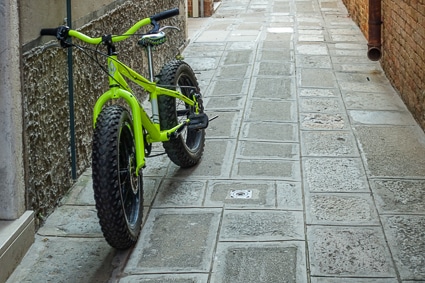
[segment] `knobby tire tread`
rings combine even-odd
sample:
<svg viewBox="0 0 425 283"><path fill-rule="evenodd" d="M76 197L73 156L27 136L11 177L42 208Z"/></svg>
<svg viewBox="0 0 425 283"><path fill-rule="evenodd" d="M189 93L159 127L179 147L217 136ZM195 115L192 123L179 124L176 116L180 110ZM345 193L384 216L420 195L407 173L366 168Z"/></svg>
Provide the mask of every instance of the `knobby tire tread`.
<svg viewBox="0 0 425 283"><path fill-rule="evenodd" d="M100 225L105 238L112 247L119 249L127 249L135 244L140 232L143 207L140 208L140 212L136 227L132 230L128 227L122 205L121 199L118 166L118 137L122 121L122 115L129 115L126 109L117 105L104 108L98 117L96 123L93 140L92 165L92 169L94 196ZM140 185L141 206L143 202L143 184ZM143 181L140 172L139 182Z"/></svg>
<svg viewBox="0 0 425 283"><path fill-rule="evenodd" d="M196 147L189 149L184 140L180 137L174 138L162 144L169 158L177 165L184 168L192 167L198 163L204 151L205 139L205 130L195 130L200 132L196 133L196 134L200 140ZM180 76L184 76L198 90L195 92L199 93L199 89L195 74L189 65L183 61L177 60L173 60L164 65L159 75L159 80L158 84L168 86L177 84ZM162 130L171 128L177 125L178 121L176 111L176 98L163 95L158 96L158 104L160 120L160 126ZM173 89L175 88L167 87Z"/></svg>

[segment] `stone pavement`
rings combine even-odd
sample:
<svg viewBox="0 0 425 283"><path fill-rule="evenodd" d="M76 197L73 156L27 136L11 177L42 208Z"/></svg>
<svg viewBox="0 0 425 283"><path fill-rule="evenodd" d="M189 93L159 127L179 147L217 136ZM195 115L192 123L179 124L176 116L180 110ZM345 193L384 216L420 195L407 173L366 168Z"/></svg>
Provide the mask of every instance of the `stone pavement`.
<svg viewBox="0 0 425 283"><path fill-rule="evenodd" d="M208 136L204 158L197 168L182 170L170 163L165 156L149 159L145 176L146 220L138 243L132 251L118 252L108 246L103 239L96 218L89 171L81 177L69 195L38 232L33 246L8 282L194 282L198 283L297 282L327 283L336 282L425 282L425 136L391 86L378 63L367 61L365 38L351 19L340 0L224 0L212 18L189 20L190 44L183 53L198 75L205 98L207 111L210 116L219 115L207 130Z"/></svg>

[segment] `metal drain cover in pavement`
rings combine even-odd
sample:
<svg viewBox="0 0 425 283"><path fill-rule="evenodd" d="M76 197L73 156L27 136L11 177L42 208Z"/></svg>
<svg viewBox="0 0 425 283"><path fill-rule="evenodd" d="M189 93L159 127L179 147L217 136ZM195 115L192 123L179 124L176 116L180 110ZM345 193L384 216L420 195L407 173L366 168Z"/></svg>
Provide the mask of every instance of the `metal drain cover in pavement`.
<svg viewBox="0 0 425 283"><path fill-rule="evenodd" d="M246 199L248 199L252 198L252 190L231 190L230 194L231 198Z"/></svg>

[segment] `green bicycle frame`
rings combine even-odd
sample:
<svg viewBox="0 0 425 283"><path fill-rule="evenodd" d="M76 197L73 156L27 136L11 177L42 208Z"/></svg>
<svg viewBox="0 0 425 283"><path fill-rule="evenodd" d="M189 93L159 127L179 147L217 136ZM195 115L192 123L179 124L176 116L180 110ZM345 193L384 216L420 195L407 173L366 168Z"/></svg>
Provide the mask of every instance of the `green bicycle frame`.
<svg viewBox="0 0 425 283"><path fill-rule="evenodd" d="M137 163L136 174L139 174L140 169L145 166L145 154L143 129L147 131L146 141L149 143L168 141L175 132L189 122L189 118L171 129L165 130L160 130L158 103L157 99L159 95L166 95L181 100L188 105L195 108L195 113L199 113L199 106L196 99L191 99L180 92L157 86L155 82L152 82L118 60L115 54L109 54L107 62L108 63L109 83L110 89L99 97L94 107L93 116L93 127L96 127L96 122L99 115L104 106L108 101L118 99L123 99L127 102L131 109L133 122L133 130L135 137L136 159ZM150 99L152 106L152 120L148 115L134 95L124 77L127 78L143 88L150 94ZM141 20L131 27L127 32L122 35L116 36L111 36L111 43L124 40L136 33L137 30L143 26L151 24L151 18L146 18ZM95 45L102 43L103 38L92 38L75 30L69 30L68 35L79 39L87 43Z"/></svg>
<svg viewBox="0 0 425 283"><path fill-rule="evenodd" d="M158 107L157 99L159 95L167 95L181 100L190 106L198 108L197 102L187 97L180 92L164 88L158 86L119 61L118 62L116 54L108 57L108 65L110 89L99 97L94 107L93 116L93 126L96 126L97 118L106 103L110 100L118 99L122 98L127 102L131 109L133 122L133 129L135 137L135 142L137 166L136 171L138 175L138 171L145 166L145 152L144 147L143 128L147 131L146 141L150 143L168 141L173 133L186 124L189 120L183 122L169 130L160 130ZM148 115L132 92L124 77L129 79L143 88L150 93L150 99L152 106L152 120Z"/></svg>

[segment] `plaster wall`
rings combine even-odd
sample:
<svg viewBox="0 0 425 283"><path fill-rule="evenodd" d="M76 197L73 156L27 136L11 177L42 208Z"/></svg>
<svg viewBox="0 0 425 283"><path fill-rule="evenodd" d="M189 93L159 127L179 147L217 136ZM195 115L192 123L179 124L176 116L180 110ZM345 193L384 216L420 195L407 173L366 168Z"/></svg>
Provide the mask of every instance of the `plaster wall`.
<svg viewBox="0 0 425 283"><path fill-rule="evenodd" d="M22 123L21 90L19 26L18 8L16 1L5 1L0 6L0 46L0 155L0 219L5 220L11 220L19 218L25 210L25 198L23 162Z"/></svg>

